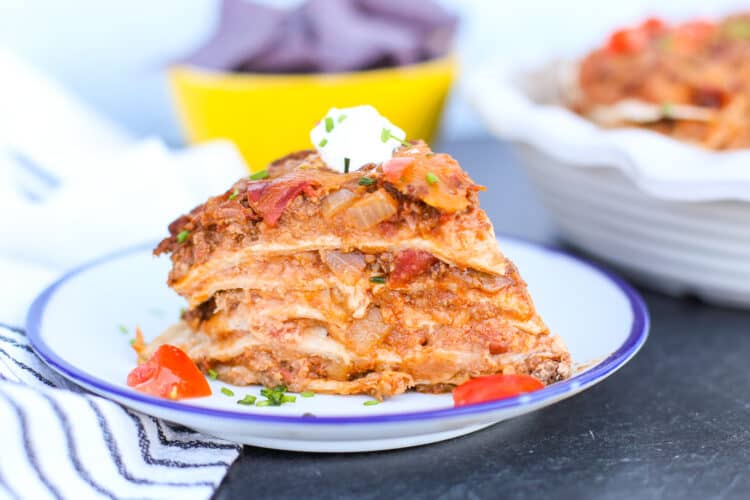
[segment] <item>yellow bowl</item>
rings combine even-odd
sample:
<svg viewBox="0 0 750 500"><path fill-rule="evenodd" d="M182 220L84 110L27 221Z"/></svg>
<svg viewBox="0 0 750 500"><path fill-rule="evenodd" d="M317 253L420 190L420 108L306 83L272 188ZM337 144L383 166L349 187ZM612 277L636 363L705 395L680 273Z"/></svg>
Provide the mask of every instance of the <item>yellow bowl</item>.
<svg viewBox="0 0 750 500"><path fill-rule="evenodd" d="M223 73L186 66L175 66L169 69L169 78L179 115L188 141L193 143L220 138L233 140L247 162L251 172L262 170L270 162L292 151L310 148L309 132L330 107L344 107L369 104L406 132L408 138L431 140L435 134L443 106L457 69L457 60L453 55L403 67L333 74L284 75L276 74Z"/></svg>

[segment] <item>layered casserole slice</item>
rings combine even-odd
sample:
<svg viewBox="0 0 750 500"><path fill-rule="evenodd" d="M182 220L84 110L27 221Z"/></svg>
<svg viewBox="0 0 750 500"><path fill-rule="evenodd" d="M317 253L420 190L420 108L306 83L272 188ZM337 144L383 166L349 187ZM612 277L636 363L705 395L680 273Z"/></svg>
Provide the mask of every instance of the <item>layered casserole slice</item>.
<svg viewBox="0 0 750 500"><path fill-rule="evenodd" d="M285 385L289 390L341 394L369 394L381 398L409 391L444 392L476 376L506 373L529 374L548 384L568 377L571 359L562 341L550 332L538 315L517 268L501 253L490 222L478 203L478 187L449 155L433 153L424 142L415 142L400 146L389 160L346 173L330 169L317 151L301 151L274 162L258 180L245 179L170 224L170 235L155 248L155 254L171 253L170 286L187 300L188 306L181 319L140 352L145 360L160 344L172 344L184 350L204 371L214 370L221 380L235 384Z"/></svg>

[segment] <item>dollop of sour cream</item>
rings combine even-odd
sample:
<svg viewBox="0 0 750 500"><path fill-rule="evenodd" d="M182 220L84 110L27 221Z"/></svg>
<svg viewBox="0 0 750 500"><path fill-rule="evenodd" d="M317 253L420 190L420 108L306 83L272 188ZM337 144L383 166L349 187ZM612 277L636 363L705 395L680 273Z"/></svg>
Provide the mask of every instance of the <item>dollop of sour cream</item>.
<svg viewBox="0 0 750 500"><path fill-rule="evenodd" d="M391 158L395 149L401 146L406 137L405 132L393 124L371 105L364 105L348 108L331 108L322 120L310 132L311 140L324 162L331 168L341 172L356 170L369 163L381 163Z"/></svg>

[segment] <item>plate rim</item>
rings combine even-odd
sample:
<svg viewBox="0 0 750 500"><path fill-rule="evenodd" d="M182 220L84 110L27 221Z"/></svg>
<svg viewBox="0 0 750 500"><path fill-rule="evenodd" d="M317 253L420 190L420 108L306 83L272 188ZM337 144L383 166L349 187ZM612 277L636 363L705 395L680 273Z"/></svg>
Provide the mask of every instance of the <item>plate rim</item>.
<svg viewBox="0 0 750 500"><path fill-rule="evenodd" d="M589 369L569 379L552 384L540 390L505 399L457 407L399 413L359 416L318 416L264 415L240 411L201 407L155 397L120 387L98 377L90 375L62 358L43 341L41 334L41 323L47 304L60 286L81 273L105 263L153 248L154 243L142 243L124 248L86 262L66 272L38 295L31 305L26 317L26 333L33 349L44 362L73 382L95 388L107 394L142 405L152 406L181 413L249 422L285 424L324 425L394 423L480 415L496 411L532 407L548 401L553 402L569 393L573 395L580 390L603 380L623 366L636 355L647 340L650 327L650 317L647 306L639 293L620 276L606 268L555 246L534 242L514 236L502 235L496 239L510 241L519 245L570 259L598 273L622 292L628 300L633 316L630 332L618 349Z"/></svg>

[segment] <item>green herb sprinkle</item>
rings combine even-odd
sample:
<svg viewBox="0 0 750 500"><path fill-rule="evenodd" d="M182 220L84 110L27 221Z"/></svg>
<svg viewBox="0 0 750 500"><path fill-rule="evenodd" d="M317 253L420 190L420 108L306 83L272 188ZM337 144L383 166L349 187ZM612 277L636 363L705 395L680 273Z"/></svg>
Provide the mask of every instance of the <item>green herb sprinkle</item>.
<svg viewBox="0 0 750 500"><path fill-rule="evenodd" d="M389 140L390 136L390 132L388 129L384 128L383 128L381 132L381 140L384 144L385 143Z"/></svg>
<svg viewBox="0 0 750 500"><path fill-rule="evenodd" d="M255 404L257 398L252 395L248 394L242 399L237 401L237 404L244 405L251 405Z"/></svg>
<svg viewBox="0 0 750 500"><path fill-rule="evenodd" d="M178 232L177 239L178 243L184 243L187 239L191 233L187 230L182 230L179 234Z"/></svg>
<svg viewBox="0 0 750 500"><path fill-rule="evenodd" d="M391 130L387 129L388 128L383 128L381 132L381 142L386 143L390 138L399 142L403 145L409 145L409 143L405 140L403 140L397 137L392 134Z"/></svg>
<svg viewBox="0 0 750 500"><path fill-rule="evenodd" d="M234 392L228 388L226 387L222 387L220 390L222 394L226 395L227 396L232 397L234 396Z"/></svg>
<svg viewBox="0 0 750 500"><path fill-rule="evenodd" d="M249 178L252 180L260 180L268 178L269 176L268 170L263 170L252 174Z"/></svg>
<svg viewBox="0 0 750 500"><path fill-rule="evenodd" d="M273 388L264 388L260 390L261 395L267 398L267 399L257 402L255 406L279 406L285 403L292 403L296 402L296 396L285 394L287 387L283 385L280 385Z"/></svg>

